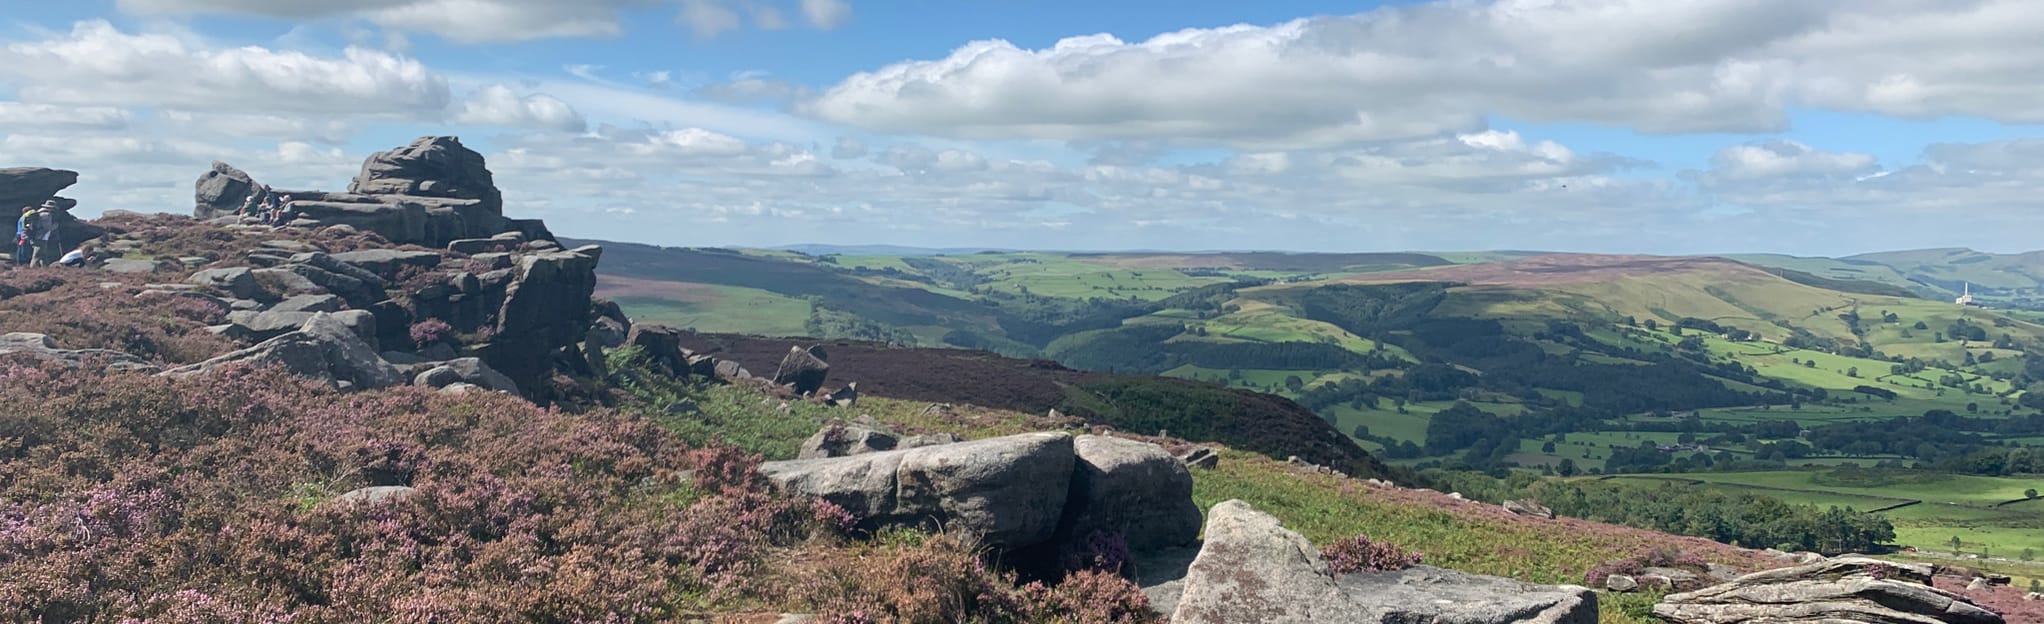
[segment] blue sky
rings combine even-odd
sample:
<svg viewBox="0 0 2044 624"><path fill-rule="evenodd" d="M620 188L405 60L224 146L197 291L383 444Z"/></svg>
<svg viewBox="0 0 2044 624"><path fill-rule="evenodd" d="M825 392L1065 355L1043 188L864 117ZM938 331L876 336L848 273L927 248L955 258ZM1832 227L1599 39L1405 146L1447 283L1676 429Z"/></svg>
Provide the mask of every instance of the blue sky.
<svg viewBox="0 0 2044 624"><path fill-rule="evenodd" d="M2018 0L1818 0L1790 5L1758 0L1443 0L1439 2L970 2L826 0L0 0L0 164L78 168L84 208L185 212L194 178L214 159L225 160L280 188L342 188L366 155L429 134L456 134L489 157L514 215L544 217L565 235L677 245L891 244L942 247L1367 250L1545 249L1625 253L1776 252L1830 256L1899 248L1965 246L2001 252L2035 249L2044 179L2043 17Z"/></svg>

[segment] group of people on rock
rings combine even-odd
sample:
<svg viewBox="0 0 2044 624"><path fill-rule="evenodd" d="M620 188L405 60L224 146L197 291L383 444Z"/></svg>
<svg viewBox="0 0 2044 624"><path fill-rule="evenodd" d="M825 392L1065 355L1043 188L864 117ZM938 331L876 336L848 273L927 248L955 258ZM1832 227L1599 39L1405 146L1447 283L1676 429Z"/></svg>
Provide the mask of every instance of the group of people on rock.
<svg viewBox="0 0 2044 624"><path fill-rule="evenodd" d="M289 222L296 215L291 206L292 198L289 194L276 194L266 185L252 191L235 213L238 217L253 216L259 217L261 223L268 225L281 225Z"/></svg>
<svg viewBox="0 0 2044 624"><path fill-rule="evenodd" d="M16 223L15 246L12 259L14 264L32 267L55 266L82 266L86 264L89 251L82 245L65 252L61 223L56 215L63 207L54 199L45 201L41 206L24 206Z"/></svg>

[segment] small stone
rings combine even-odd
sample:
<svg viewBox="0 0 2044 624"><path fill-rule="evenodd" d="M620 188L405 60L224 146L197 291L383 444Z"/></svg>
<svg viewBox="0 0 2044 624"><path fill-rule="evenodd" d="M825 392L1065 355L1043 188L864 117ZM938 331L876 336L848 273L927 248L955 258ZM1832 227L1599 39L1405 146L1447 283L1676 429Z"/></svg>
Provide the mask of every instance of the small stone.
<svg viewBox="0 0 2044 624"><path fill-rule="evenodd" d="M1615 592L1631 592L1636 590L1640 585L1633 577L1624 575L1610 575L1606 577L1605 584L1607 590Z"/></svg>

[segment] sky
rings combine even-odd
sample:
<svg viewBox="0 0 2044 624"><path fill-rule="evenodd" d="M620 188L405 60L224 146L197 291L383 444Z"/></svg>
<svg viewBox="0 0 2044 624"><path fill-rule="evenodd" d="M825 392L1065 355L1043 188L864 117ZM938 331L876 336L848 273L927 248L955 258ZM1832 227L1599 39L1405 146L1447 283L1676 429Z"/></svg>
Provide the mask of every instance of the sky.
<svg viewBox="0 0 2044 624"><path fill-rule="evenodd" d="M194 180L219 159L276 188L343 190L366 156L429 135L455 135L487 157L512 217L541 217L559 235L675 246L885 245L1059 249L1370 251L1507 249L1664 254L1763 252L1834 256L1894 249L1961 247L2008 253L2044 247L2044 16L2029 0L1439 0L1429 2L881 0L0 0L0 165L77 169L80 211L190 212Z"/></svg>

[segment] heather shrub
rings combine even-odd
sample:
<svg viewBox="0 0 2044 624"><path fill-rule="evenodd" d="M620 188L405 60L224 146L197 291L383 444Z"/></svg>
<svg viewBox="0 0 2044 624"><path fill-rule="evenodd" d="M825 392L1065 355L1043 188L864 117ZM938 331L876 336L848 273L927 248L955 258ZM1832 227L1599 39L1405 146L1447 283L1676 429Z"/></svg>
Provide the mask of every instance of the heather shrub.
<svg viewBox="0 0 2044 624"><path fill-rule="evenodd" d="M1664 567L1681 568L1699 571L1706 569L1707 563L1701 557L1669 545L1658 545L1642 551L1631 557L1603 562L1587 570L1583 581L1590 587L1602 587L1606 578L1613 575L1640 575L1647 567Z"/></svg>
<svg viewBox="0 0 2044 624"><path fill-rule="evenodd" d="M129 353L162 364L184 364L197 362L240 347L235 342L205 331L205 326L222 322L227 311L209 301L179 296L136 297L151 277L82 271L65 267L0 271L0 326L11 332L46 333L63 349L107 349Z"/></svg>
<svg viewBox="0 0 2044 624"><path fill-rule="evenodd" d="M1396 545L1372 540L1363 534L1351 537L1335 541L1323 547L1321 554L1335 574L1400 570L1422 562L1422 553L1408 552Z"/></svg>
<svg viewBox="0 0 2044 624"><path fill-rule="evenodd" d="M412 324L408 331L409 337L415 345L422 348L434 344L446 341L454 336L455 330L451 324L437 318L429 318Z"/></svg>
<svg viewBox="0 0 2044 624"><path fill-rule="evenodd" d="M285 373L234 366L206 379L179 380L0 364L0 483L0 613L36 613L45 622L338 622L665 621L730 602L757 604L763 562L849 524L842 508L770 495L729 465L731 454L690 454L685 444L652 421L604 410L571 415L496 393L446 396L413 387L345 394ZM417 489L408 499L372 506L330 504L335 495L368 485L407 485ZM730 474L712 490L689 481L690 474Z"/></svg>
<svg viewBox="0 0 2044 624"><path fill-rule="evenodd" d="M1048 587L1038 582L1024 587L1025 607L1029 621L1065 624L1127 624L1162 621L1151 609L1147 598L1138 586L1118 574L1100 570L1086 570L1069 575L1056 587Z"/></svg>
<svg viewBox="0 0 2044 624"><path fill-rule="evenodd" d="M1111 571L1087 570L1070 574L1054 586L1037 581L1017 588L1015 574L988 563L987 552L958 536L947 534L919 534L920 538L880 540L839 553L836 558L790 565L784 577L790 579L790 601L817 614L824 622L884 622L905 624L1050 622L1080 624L1133 624L1159 621L1137 585Z"/></svg>

